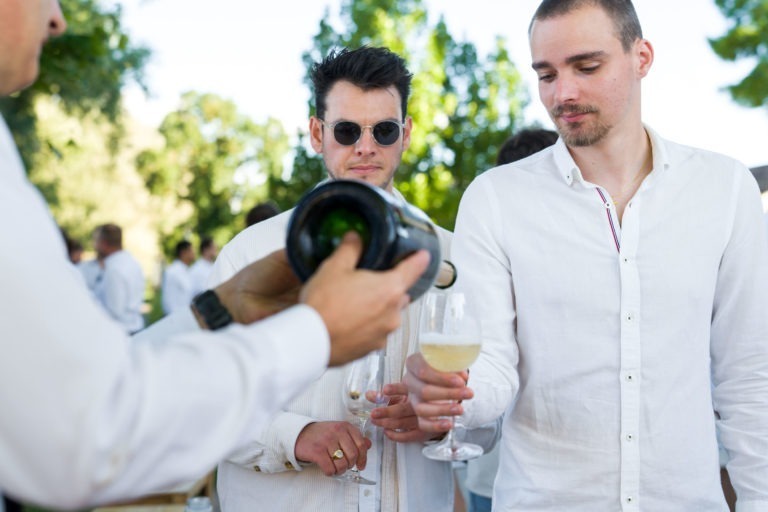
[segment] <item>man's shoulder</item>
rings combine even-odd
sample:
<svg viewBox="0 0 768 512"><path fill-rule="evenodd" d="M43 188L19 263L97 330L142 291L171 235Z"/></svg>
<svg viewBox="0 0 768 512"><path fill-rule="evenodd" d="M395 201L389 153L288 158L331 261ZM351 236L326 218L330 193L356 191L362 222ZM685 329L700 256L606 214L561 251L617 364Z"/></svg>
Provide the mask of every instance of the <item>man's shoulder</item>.
<svg viewBox="0 0 768 512"><path fill-rule="evenodd" d="M190 269L183 263L180 260L176 259L167 267L167 272L175 274L182 274Z"/></svg>
<svg viewBox="0 0 768 512"><path fill-rule="evenodd" d="M660 150L662 154L662 158L669 164L673 166L679 166L689 164L695 164L697 167L701 165L714 169L727 169L730 171L739 168L743 170L747 170L746 166L735 158L718 152L688 145L672 141L662 137L653 131L649 130L652 142L654 145L654 150Z"/></svg>
<svg viewBox="0 0 768 512"><path fill-rule="evenodd" d="M139 265L138 261L126 250L120 250L105 258L104 262L105 268L123 269Z"/></svg>
<svg viewBox="0 0 768 512"><path fill-rule="evenodd" d="M202 274L206 273L210 271L213 265L211 262L202 258L197 259L190 267L190 273L197 274Z"/></svg>

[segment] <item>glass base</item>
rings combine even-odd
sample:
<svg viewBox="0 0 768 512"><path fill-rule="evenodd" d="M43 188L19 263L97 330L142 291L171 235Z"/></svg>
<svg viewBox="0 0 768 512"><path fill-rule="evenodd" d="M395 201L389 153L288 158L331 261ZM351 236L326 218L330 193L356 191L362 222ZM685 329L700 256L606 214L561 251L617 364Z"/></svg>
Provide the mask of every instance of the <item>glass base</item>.
<svg viewBox="0 0 768 512"><path fill-rule="evenodd" d="M359 472L360 471L351 469L340 475L334 475L333 478L340 481L354 484L363 485L374 485L377 483L362 476Z"/></svg>
<svg viewBox="0 0 768 512"><path fill-rule="evenodd" d="M423 448L422 453L425 457L435 460L446 461L464 461L476 458L480 456L484 453L482 448L478 445L470 443L456 442L453 446L448 442L444 441L439 443L427 446Z"/></svg>

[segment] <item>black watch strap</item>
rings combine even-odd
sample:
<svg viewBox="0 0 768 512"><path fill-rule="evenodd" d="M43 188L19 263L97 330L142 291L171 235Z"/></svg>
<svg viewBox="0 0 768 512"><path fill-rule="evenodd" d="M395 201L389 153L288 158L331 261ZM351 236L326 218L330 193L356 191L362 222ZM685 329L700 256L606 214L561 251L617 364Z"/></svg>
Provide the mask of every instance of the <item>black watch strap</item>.
<svg viewBox="0 0 768 512"><path fill-rule="evenodd" d="M191 306L194 313L205 325L209 330L216 330L224 327L232 323L233 319L229 312L220 301L219 298L213 290L207 290L194 297Z"/></svg>

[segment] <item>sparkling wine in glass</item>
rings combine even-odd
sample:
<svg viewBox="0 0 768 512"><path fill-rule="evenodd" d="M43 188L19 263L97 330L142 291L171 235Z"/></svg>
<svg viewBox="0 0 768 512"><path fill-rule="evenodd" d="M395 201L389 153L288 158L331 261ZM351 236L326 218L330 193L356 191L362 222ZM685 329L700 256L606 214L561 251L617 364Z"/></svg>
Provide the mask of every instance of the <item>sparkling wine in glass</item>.
<svg viewBox="0 0 768 512"><path fill-rule="evenodd" d="M351 421L365 434L369 424L371 410L385 404L387 400L383 393L384 357L383 351L374 351L350 364L342 391L342 399L351 417ZM375 485L375 482L362 476L355 465L342 474L333 477L337 479L352 483L366 485Z"/></svg>
<svg viewBox="0 0 768 512"><path fill-rule="evenodd" d="M457 292L434 292L426 295L423 300L419 331L419 343L420 351L428 364L435 369L444 372L459 372L468 368L478 357L481 345L480 329L476 319L469 314L465 295ZM452 425L445 438L438 443L427 446L421 452L430 459L448 461L461 461L479 457L484 451L479 445L457 441L454 434L455 417L451 416Z"/></svg>

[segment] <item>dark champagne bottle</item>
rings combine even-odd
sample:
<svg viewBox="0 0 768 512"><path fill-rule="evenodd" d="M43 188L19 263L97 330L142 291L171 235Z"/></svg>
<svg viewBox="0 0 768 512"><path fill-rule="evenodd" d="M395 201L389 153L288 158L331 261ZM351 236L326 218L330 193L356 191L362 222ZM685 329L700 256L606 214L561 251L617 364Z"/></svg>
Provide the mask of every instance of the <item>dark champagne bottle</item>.
<svg viewBox="0 0 768 512"><path fill-rule="evenodd" d="M289 262L300 279L305 282L314 272L323 260L333 252L347 231L355 231L362 238L364 248L357 267L373 270L386 270L392 268L400 261L417 250L424 249L430 253L430 263L424 273L408 292L413 301L433 285L443 288L451 286L455 280L456 274L455 268L450 262L442 260L440 246L435 227L423 212L381 189L361 181L345 180L334 180L319 185L304 195L296 207L289 222L286 246Z"/></svg>

